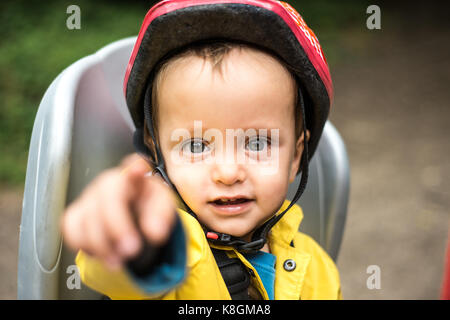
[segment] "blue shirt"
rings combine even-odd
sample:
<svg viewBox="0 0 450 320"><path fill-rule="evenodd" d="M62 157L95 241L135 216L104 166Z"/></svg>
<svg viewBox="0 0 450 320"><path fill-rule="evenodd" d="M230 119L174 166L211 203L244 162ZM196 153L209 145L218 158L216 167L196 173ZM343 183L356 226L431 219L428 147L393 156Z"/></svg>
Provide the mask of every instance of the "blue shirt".
<svg viewBox="0 0 450 320"><path fill-rule="evenodd" d="M256 253L248 254L244 255L256 270L262 281L270 300L274 300L274 292L275 270L276 257L272 254L263 251L259 251Z"/></svg>

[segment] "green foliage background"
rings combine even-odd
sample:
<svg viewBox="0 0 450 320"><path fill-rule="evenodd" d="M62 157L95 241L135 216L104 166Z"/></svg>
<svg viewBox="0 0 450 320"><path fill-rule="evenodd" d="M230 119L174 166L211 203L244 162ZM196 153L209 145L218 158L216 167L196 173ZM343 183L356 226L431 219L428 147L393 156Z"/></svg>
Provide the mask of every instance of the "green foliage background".
<svg viewBox="0 0 450 320"><path fill-rule="evenodd" d="M34 119L41 99L53 79L68 66L79 59L96 51L109 43L119 39L137 34L145 14L155 1L48 1L0 1L0 166L0 186L19 186L24 184L29 145ZM347 58L352 55L347 46L342 46L343 36L349 28L365 28L367 1L351 1L317 0L315 1L289 1L300 13L319 38L331 67L342 59ZM69 16L66 12L67 6L77 4L81 10L81 30L69 30L66 26L66 21Z"/></svg>

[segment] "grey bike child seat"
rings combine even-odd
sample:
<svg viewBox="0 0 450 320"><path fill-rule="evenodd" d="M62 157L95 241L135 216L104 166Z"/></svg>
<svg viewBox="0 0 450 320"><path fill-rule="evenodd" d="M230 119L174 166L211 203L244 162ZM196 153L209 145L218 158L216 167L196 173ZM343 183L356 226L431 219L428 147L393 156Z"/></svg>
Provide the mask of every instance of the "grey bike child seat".
<svg viewBox="0 0 450 320"><path fill-rule="evenodd" d="M18 272L18 299L100 299L101 295L80 284L74 261L75 254L64 247L59 228L59 219L66 205L76 198L87 184L104 169L117 165L123 156L134 151L132 140L134 126L125 103L122 88L125 71L136 37L115 41L94 54L81 59L67 68L55 79L47 90L40 104L33 129L29 152L20 229ZM318 148L310 164L310 176L307 189L299 202L305 212L300 231L311 235L336 261L344 229L349 193L349 165L344 143L333 125L327 122ZM293 197L298 180L289 188L288 199Z"/></svg>

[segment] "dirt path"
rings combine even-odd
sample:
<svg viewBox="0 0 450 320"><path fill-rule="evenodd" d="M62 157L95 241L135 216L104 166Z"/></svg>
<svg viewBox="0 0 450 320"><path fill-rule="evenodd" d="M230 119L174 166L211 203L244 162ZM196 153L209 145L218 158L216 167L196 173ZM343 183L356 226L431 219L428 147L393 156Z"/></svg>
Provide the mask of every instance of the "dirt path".
<svg viewBox="0 0 450 320"><path fill-rule="evenodd" d="M341 273L344 297L351 299L437 299L440 293L446 241L449 228L450 184L450 151L448 140L450 133L449 82L450 72L448 36L450 28L435 27L438 23L423 24L413 30L411 25L397 25L398 29L391 29L388 22L380 32L363 30L358 33L349 34L349 43L358 43L358 37L362 37L368 46L365 54L340 65L334 70L334 81L337 94L331 119L343 136L348 148L351 164L351 198L346 229L338 264ZM365 272L369 265L378 265L381 271L381 290L369 290L365 284L369 275ZM409 10L417 13L421 9L416 7ZM426 11L420 17L433 15Z"/></svg>

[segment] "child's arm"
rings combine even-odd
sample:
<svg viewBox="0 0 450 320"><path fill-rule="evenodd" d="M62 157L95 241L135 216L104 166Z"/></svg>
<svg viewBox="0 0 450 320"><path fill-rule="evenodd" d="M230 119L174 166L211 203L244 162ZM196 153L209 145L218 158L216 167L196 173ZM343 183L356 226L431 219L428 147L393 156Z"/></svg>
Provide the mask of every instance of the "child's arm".
<svg viewBox="0 0 450 320"><path fill-rule="evenodd" d="M84 270L79 270L83 273L92 269L103 269L105 276L111 275L110 280L117 280L125 285L118 273L122 265L137 255L143 246L143 242L140 233L151 244L158 247L166 243L170 237L173 242L172 229L180 224L175 207L176 201L172 192L158 177L145 177L145 173L150 169L143 159L136 156L132 156L125 159L119 167L107 170L98 176L66 210L62 219L62 231L66 245L75 250L80 250L77 259L77 264L87 266Z"/></svg>
<svg viewBox="0 0 450 320"><path fill-rule="evenodd" d="M159 299L163 297L170 298L168 294L169 292L173 294L175 289L184 282L187 275L187 264L185 231L180 218L178 218L168 242L162 247L157 250L157 257L156 261L153 259L152 265L146 264L146 268L145 272L136 273L135 271L131 270L128 262L126 268L122 268L118 270L111 270L100 260L87 254L81 250L77 253L76 262L82 281L91 288L113 299Z"/></svg>

